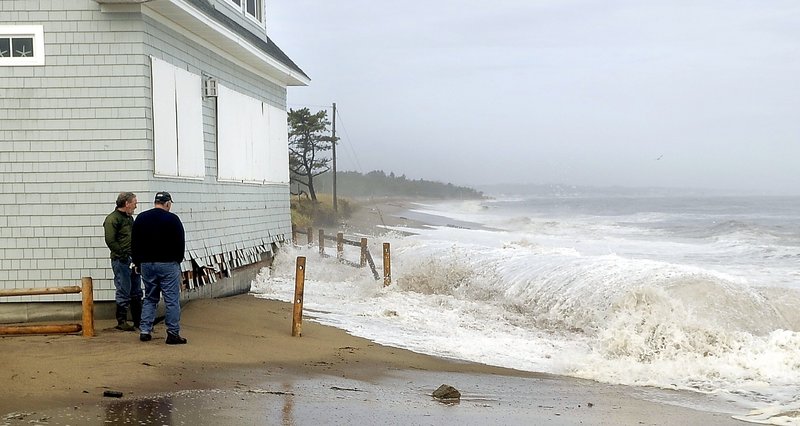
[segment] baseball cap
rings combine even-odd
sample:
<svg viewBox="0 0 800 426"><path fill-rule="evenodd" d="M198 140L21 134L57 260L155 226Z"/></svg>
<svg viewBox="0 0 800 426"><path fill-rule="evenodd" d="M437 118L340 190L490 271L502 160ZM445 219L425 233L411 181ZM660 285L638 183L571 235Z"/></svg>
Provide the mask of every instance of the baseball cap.
<svg viewBox="0 0 800 426"><path fill-rule="evenodd" d="M173 201L171 196L171 194L165 191L161 191L156 193L154 202L165 203L171 201Z"/></svg>

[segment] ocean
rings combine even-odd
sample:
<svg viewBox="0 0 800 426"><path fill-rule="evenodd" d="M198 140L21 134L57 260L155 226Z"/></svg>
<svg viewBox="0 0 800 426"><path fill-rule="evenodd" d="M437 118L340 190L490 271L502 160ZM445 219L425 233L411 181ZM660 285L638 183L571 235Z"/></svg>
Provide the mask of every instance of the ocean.
<svg viewBox="0 0 800 426"><path fill-rule="evenodd" d="M379 343L427 354L518 369L577 377L608 383L703 393L747 409L769 410L796 418L800 395L800 197L741 197L674 195L636 196L582 193L513 196L503 195L484 200L416 204L403 215L435 225L424 229L393 229L398 232L370 241L370 250L381 270L381 242L391 243L393 284L385 288L366 271L318 257L318 248L288 247L280 251L272 270L263 270L252 285L258 297L292 301L295 257L308 257L304 302L306 316ZM358 248L347 247L345 257L358 262Z"/></svg>

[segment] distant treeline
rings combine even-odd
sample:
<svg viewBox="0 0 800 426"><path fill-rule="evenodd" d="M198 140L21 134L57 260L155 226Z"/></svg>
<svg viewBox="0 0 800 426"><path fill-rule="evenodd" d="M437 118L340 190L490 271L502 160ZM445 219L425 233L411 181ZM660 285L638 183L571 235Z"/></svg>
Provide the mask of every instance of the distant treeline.
<svg viewBox="0 0 800 426"><path fill-rule="evenodd" d="M337 195L345 197L403 196L449 199L474 199L483 198L483 193L472 188L434 181L408 179L405 175L397 176L391 171L388 175L381 169L364 174L353 171L337 172ZM332 175L329 171L313 179L318 192L332 193Z"/></svg>

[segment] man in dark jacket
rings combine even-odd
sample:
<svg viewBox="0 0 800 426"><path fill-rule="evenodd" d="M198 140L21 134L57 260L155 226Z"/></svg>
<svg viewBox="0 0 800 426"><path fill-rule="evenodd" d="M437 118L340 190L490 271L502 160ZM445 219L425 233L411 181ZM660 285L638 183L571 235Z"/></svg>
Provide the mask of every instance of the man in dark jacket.
<svg viewBox="0 0 800 426"><path fill-rule="evenodd" d="M132 228L134 220L132 216L137 206L137 198L135 194L130 192L123 192L118 195L116 202L116 209L105 218L103 225L106 245L110 248L111 263L114 276L117 328L124 331L134 331L135 327L139 327L142 307L142 292L140 275L132 268L131 247ZM133 326L127 323L127 308L130 307Z"/></svg>
<svg viewBox="0 0 800 426"><path fill-rule="evenodd" d="M132 254L134 264L141 269L141 274L145 289L145 297L143 306L140 330L140 341L151 341L157 303L163 294L166 309L165 320L167 331L166 344L184 344L188 341L179 335L180 307L179 300L181 276L180 262L183 260L185 248L185 235L183 226L178 216L169 212L173 203L171 195L163 190L155 195L154 208L139 214L133 225Z"/></svg>

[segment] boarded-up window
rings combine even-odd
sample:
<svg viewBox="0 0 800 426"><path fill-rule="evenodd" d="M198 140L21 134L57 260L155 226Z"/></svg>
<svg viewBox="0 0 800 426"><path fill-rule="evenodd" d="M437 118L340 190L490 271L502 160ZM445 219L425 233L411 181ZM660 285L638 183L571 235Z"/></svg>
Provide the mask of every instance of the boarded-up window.
<svg viewBox="0 0 800 426"><path fill-rule="evenodd" d="M260 183L288 183L288 146L286 111L273 106L220 85L218 99L218 179L232 181Z"/></svg>
<svg viewBox="0 0 800 426"><path fill-rule="evenodd" d="M151 57L152 71L155 175L201 178L205 175L201 81L200 76L176 67L162 60Z"/></svg>
<svg viewBox="0 0 800 426"><path fill-rule="evenodd" d="M268 176L268 180L275 182L289 183L289 160L288 139L287 112L283 109L270 107L269 111L270 119L270 138Z"/></svg>

